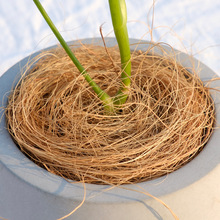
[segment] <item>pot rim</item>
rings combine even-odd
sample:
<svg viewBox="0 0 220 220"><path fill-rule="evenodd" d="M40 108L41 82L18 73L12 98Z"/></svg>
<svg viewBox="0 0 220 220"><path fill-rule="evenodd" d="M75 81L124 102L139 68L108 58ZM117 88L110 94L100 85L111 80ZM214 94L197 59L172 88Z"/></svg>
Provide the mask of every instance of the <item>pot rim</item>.
<svg viewBox="0 0 220 220"><path fill-rule="evenodd" d="M88 202L105 203L147 200L146 195L133 191L134 190L140 190L139 186L151 194L157 197L175 192L207 176L219 163L220 159L220 149L217 144L220 143L220 130L216 128L206 146L198 156L181 168L165 176L152 180L140 183L123 185L123 189L119 187L114 187L106 185L85 184L86 190L86 198ZM84 194L84 185L81 183L70 183L58 176L50 173L44 169L39 167L25 156L17 147L13 141L5 126L6 120L3 110L0 113L1 122L0 120L0 162L6 167L15 175L27 183L48 193L70 199L81 201ZM15 79L22 68L26 63L40 52L39 51L21 60L5 72L0 78L0 96L3 100L0 107L1 108L7 105L7 95L15 82ZM199 71L199 75L202 80L208 80L218 76L204 64L191 56L177 50L175 50L175 57L180 64L188 68L196 67ZM145 50L149 47L155 46L154 52L163 56L164 51L154 43L135 39L130 39L131 49L135 49L138 43L138 49ZM102 41L101 38L90 38L76 41L72 41L68 44L80 45L79 41L84 44L102 45ZM115 46L117 43L115 38L106 38L105 40L108 47ZM212 94L215 104L216 109L218 109L220 104L220 98L216 94ZM220 87L220 81L215 81L210 84L211 87ZM161 46L167 51L172 54L173 50L166 45ZM220 111L216 111L216 121L219 122ZM56 45L45 49L46 50L56 47Z"/></svg>

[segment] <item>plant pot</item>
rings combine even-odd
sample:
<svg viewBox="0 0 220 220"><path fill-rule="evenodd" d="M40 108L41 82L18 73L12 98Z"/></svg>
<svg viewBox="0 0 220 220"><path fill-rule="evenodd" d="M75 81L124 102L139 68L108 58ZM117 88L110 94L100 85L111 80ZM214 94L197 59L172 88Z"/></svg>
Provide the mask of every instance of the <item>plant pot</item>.
<svg viewBox="0 0 220 220"><path fill-rule="evenodd" d="M169 206L180 219L220 219L220 168L219 164L220 160L220 129L215 129L214 133L201 153L190 162L178 170L164 177L132 185L126 185L122 187L113 187L106 185L85 184L86 192L86 198L84 204L72 215L68 219L102 219L109 220L116 219L125 220L134 219L138 220L147 219L172 219L172 215L167 209L156 200L135 190L140 191L144 190L162 200ZM0 138L0 177L0 216L12 220L58 219L72 211L77 206L82 202L84 195L84 185L80 183L70 183L58 176L54 175L39 167L31 161L17 148L10 135L5 127L6 119L3 111L1 111ZM15 83L19 80L19 75L20 71L30 59L39 53L35 53L16 64L7 71L3 75L0 79L0 94L2 107L7 106L7 96ZM195 66L199 68L201 79L205 81L216 77L216 74L206 66L190 56L175 50L175 57L180 64L188 68ZM82 43L87 44L102 45L102 40L98 38L90 39L81 40ZM149 41L144 43L139 44L138 49L145 51L147 47L153 46ZM213 93L216 109L219 110L220 97ZM115 39L111 38L107 38L106 43L108 47L116 45ZM220 86L220 82L214 80L210 86L215 88ZM159 47L155 47L155 53L162 55L163 51ZM137 46L138 40L130 40L133 49ZM220 116L220 112L216 111L217 123L218 125ZM165 50L172 52L170 48L164 46ZM78 44L77 40L74 44Z"/></svg>

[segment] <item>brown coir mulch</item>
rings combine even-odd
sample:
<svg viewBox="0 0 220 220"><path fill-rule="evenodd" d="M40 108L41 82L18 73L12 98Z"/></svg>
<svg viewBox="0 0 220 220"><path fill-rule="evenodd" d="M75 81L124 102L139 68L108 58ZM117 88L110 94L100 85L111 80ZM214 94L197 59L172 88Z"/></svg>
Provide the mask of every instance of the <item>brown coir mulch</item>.
<svg viewBox="0 0 220 220"><path fill-rule="evenodd" d="M203 148L211 135L215 118L214 105L209 93L209 89L204 86L194 69L187 69L181 66L174 60L151 55L149 50L145 52L135 51L132 55L132 70L130 96L119 113L111 115L105 113L101 102L78 71L61 47L50 51L44 52L28 64L34 68L24 71L22 78L9 97L9 101L6 111L9 131L21 150L36 163L50 172L75 181L83 180L87 183L108 184L116 184L135 183L152 179L165 175L181 167L193 159ZM120 86L120 56L117 48L108 48L108 54L105 48L85 45L79 48L72 47L76 56L97 84L113 97Z"/></svg>

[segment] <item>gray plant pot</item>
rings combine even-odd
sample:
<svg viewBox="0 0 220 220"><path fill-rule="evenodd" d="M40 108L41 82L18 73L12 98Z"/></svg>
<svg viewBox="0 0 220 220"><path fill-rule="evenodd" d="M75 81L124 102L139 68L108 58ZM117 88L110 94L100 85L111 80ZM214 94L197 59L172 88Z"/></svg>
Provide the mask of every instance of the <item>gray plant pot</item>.
<svg viewBox="0 0 220 220"><path fill-rule="evenodd" d="M95 220L99 219L108 220L174 219L169 211L157 201L143 194L133 191L142 188L151 194L163 200L175 213L181 219L192 220L199 219L220 219L220 130L216 129L204 150L192 161L180 169L166 176L154 180L132 185L125 185L126 189L101 185L85 184L86 190L86 199L84 204L72 215L67 219L88 220L86 219ZM36 165L21 153L14 143L6 128L4 112L1 110L0 137L0 216L11 220L52 220L57 219L67 214L80 204L84 195L84 188L83 184L76 183L72 184L61 178L46 171ZM7 105L7 96L13 85L19 78L20 71L29 59L37 55L37 52L16 64L7 71L3 75L0 79L0 88L1 108ZM216 77L216 74L206 66L190 56L177 51L175 55L177 59L182 65L187 67L198 66L202 80L207 80ZM220 103L220 97L213 92L213 96L217 111L217 122L219 125L220 117L219 105ZM91 39L81 40L82 43L92 43L96 45L102 45L101 39ZM116 44L115 39L111 38L106 39L107 46L112 46ZM153 44L147 41L147 44L139 44L139 49L144 50ZM220 82L216 81L211 83L211 87L220 87ZM155 48L155 52L160 54L164 53L159 48ZM129 41L132 44L139 42L133 39ZM76 40L74 44L80 44ZM164 46L169 51L170 49Z"/></svg>

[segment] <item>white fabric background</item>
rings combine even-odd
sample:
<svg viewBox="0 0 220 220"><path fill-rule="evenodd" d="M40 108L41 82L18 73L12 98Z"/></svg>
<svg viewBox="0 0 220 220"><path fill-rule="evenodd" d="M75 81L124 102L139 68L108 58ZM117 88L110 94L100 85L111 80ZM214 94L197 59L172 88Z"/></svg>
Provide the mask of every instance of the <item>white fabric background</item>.
<svg viewBox="0 0 220 220"><path fill-rule="evenodd" d="M178 49L191 52L203 62L220 75L220 0L157 0L155 6L154 28L153 36L155 41L162 41L170 44ZM0 75L16 62L30 54L40 49L51 45L57 43L57 41L34 4L32 0L0 0ZM99 31L99 26L104 23L103 30L104 35L108 35L113 36L110 14L107 0L42 0L41 2L45 7L54 22L63 35L66 40L73 40L83 38L100 36ZM151 24L152 18L152 8L153 0L127 0L128 20L128 24L129 34L131 38L142 38L150 41L149 30L147 24Z"/></svg>

